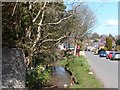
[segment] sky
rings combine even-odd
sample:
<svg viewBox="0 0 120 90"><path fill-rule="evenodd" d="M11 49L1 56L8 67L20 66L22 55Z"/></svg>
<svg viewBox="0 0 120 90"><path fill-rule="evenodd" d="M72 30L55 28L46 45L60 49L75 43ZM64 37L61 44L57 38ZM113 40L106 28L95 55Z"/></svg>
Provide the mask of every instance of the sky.
<svg viewBox="0 0 120 90"><path fill-rule="evenodd" d="M84 2L91 10L92 11L93 11L96 17L96 22L94 28L92 29L92 33L96 32L101 35L103 34L107 35L112 34L113 36L118 35L118 1L120 0L85 0ZM67 5L67 8L68 10L71 9L71 6L70 6L73 1L73 0L66 0L65 1L65 5ZM76 0L76 1L74 0L75 1L75 2L80 3L80 0Z"/></svg>

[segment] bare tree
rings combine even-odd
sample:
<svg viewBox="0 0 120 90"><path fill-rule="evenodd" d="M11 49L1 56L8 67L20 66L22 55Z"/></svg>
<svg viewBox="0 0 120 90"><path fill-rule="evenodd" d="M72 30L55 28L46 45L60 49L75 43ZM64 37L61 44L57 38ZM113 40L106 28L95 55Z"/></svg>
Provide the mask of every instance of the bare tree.
<svg viewBox="0 0 120 90"><path fill-rule="evenodd" d="M78 38L83 38L85 35L86 34L92 29L95 24L96 20L94 13L93 13L87 5L81 4L83 5L78 6L76 10L75 15L77 23L76 26L77 34Z"/></svg>

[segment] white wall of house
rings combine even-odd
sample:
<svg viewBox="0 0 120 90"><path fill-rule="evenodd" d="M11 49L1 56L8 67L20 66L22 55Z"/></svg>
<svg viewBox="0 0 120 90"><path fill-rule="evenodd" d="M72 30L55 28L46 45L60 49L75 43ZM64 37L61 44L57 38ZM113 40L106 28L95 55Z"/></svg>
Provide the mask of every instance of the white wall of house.
<svg viewBox="0 0 120 90"><path fill-rule="evenodd" d="M58 46L60 50L64 50L65 48L64 49L64 44L62 43L61 42Z"/></svg>

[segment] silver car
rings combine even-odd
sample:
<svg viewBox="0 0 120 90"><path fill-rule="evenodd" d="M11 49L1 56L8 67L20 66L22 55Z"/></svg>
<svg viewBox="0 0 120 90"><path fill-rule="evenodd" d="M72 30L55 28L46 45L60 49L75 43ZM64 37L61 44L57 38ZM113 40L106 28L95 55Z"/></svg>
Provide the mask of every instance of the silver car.
<svg viewBox="0 0 120 90"><path fill-rule="evenodd" d="M120 52L114 52L112 57L111 60L120 60Z"/></svg>

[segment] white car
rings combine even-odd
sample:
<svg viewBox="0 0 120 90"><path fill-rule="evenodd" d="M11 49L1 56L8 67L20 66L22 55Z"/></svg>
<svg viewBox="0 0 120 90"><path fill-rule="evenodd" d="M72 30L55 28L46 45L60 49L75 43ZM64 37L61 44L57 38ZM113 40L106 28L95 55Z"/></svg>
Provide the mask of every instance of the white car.
<svg viewBox="0 0 120 90"><path fill-rule="evenodd" d="M112 57L111 60L117 60L115 59L120 60L120 52L114 52Z"/></svg>

